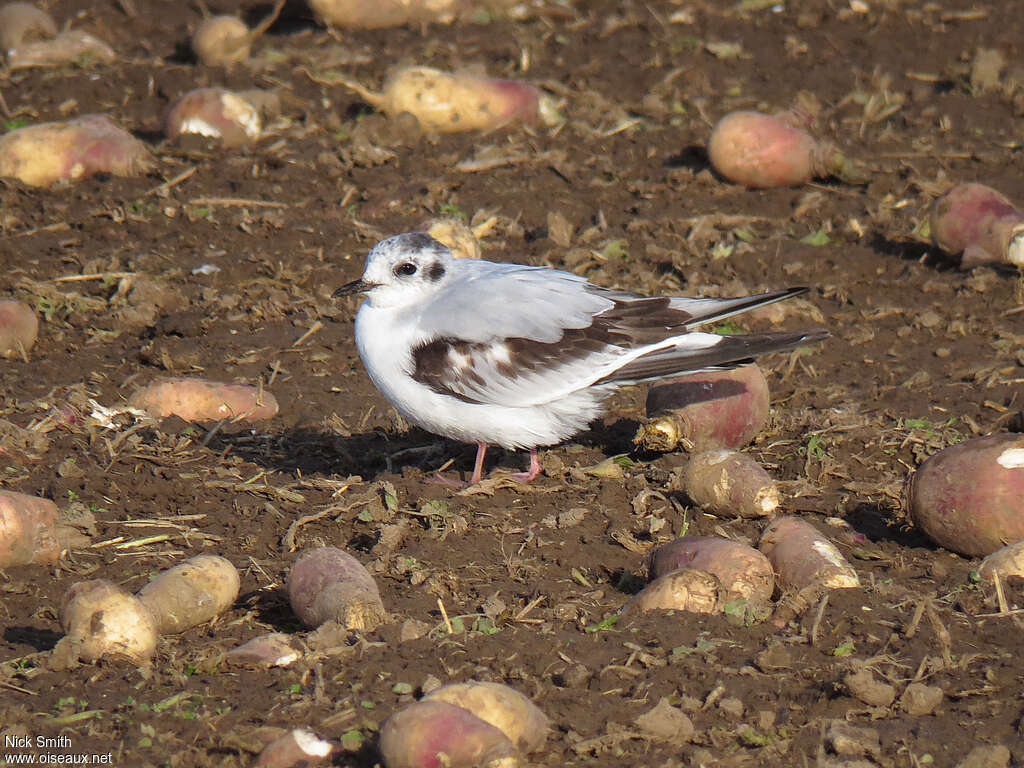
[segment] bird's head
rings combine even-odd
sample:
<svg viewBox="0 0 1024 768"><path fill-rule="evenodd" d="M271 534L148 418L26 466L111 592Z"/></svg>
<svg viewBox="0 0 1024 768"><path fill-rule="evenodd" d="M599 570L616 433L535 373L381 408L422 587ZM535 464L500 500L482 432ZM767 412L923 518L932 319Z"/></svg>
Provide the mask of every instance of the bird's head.
<svg viewBox="0 0 1024 768"><path fill-rule="evenodd" d="M370 304L377 308L405 306L416 302L436 291L450 274L453 258L447 247L426 233L412 232L393 236L378 243L368 254L362 277L337 289L332 296L338 297L361 293L365 293Z"/></svg>

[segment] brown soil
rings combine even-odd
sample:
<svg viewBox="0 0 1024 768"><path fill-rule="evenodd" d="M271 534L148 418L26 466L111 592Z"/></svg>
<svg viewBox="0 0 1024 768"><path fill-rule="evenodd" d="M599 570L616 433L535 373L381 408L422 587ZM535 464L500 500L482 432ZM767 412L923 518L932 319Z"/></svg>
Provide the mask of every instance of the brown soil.
<svg viewBox="0 0 1024 768"><path fill-rule="evenodd" d="M189 60L186 41L202 15L189 4L136 0L54 3L55 16L110 42L122 58L115 66L9 72L0 81L9 121L35 122L104 111L151 143L159 169L143 179L96 178L52 191L0 182L0 291L36 306L43 331L28 360L0 361L0 418L36 428L57 403L121 406L136 386L169 372L262 384L281 401L280 415L258 425L137 421L128 414L51 430L38 446L5 445L0 485L95 514L94 543L125 542L72 551L57 567L25 566L0 572L0 734L71 738L68 752L107 754L122 766L249 765L270 729L302 726L345 743L337 765L372 766L379 724L426 685L470 678L504 681L532 697L553 722L548 745L533 757L540 765L802 765L859 760L882 766L954 766L977 745L1003 746L1024 765L1022 591L1005 586L1010 613L1000 613L992 589L970 578L978 563L933 547L912 527L901 506L901 483L923 458L964 437L1022 428L1024 284L1013 271L984 267L965 272L914 234L930 201L954 181L978 180L1024 202L1019 10L1011 3L812 0L734 13L731 2L578 2L511 21L330 34L290 4L247 67L208 70ZM640 388L613 397L607 416L574 441L545 451L545 474L530 486L501 485L464 496L424 480L451 458L450 472L470 470L473 450L407 427L366 379L351 337L356 300L334 302L331 291L360 275L363 257L376 240L444 214L497 222L483 242L485 258L567 267L600 283L646 292L733 295L794 285L812 286L809 303L779 322L740 317L742 329L827 324L834 336L807 353L767 358L774 417L749 449L786 489L784 508L830 532L859 573L864 587L834 592L782 628L723 616L664 614L609 620L639 586L646 550L684 530L757 542L762 523L704 515L677 488L684 454L638 455L630 442L644 405ZM218 552L241 569L242 593L233 609L209 625L164 639L149 670L110 661L55 671L48 655L61 634L56 612L70 584L101 576L137 590L151 574L198 552ZM389 68L405 61L529 78L565 99L563 128L418 138L390 125L344 89L313 83L301 69L337 69L377 87ZM281 588L296 554L284 539L297 519L327 511L291 532L295 550L328 543L351 551L374 572L393 620L278 670L227 667L222 654L246 639L274 629L308 642ZM821 102L818 131L870 166L871 182L862 188L827 180L792 189L748 192L711 173L703 150L712 122L733 108L788 109L803 89ZM252 148L227 150L205 140L161 144L161 115L181 92L203 84L281 89L285 113ZM930 715L857 699L843 680L864 665L901 695L911 681L939 687L944 698ZM678 744L653 737L634 721L664 698L687 713L696 729ZM623 452L636 462L611 479L585 469ZM490 147L505 163L470 173L456 165ZM976 66L994 48L1011 64L994 80ZM495 451L488 466L522 468L524 457ZM836 736L836 719L862 729L845 742ZM252 6L245 16L252 23L269 9Z"/></svg>

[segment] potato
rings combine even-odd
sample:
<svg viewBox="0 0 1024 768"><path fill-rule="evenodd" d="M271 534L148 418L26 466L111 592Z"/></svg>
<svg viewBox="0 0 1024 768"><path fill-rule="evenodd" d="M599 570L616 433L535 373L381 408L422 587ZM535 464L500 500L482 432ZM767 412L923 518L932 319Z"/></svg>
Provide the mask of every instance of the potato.
<svg viewBox="0 0 1024 768"><path fill-rule="evenodd" d="M59 181L79 181L99 172L121 176L138 176L153 168L153 160L145 145L129 133L116 125L105 115L93 114L67 121L47 123L18 128L0 136L0 176L16 178L30 186L48 186Z"/></svg>
<svg viewBox="0 0 1024 768"><path fill-rule="evenodd" d="M260 667L287 666L300 658L301 653L295 649L291 642L290 636L282 633L269 633L253 638L228 652L224 657L228 663L241 666Z"/></svg>
<svg viewBox="0 0 1024 768"><path fill-rule="evenodd" d="M75 583L65 595L60 612L60 621L66 635L58 645L65 644L59 652L71 651L78 659L92 664L102 658L123 658L137 664L148 664L154 655L158 636L154 618L140 600L112 582L102 579Z"/></svg>
<svg viewBox="0 0 1024 768"><path fill-rule="evenodd" d="M520 765L514 744L501 730L479 718L466 709L443 701L421 701L395 712L384 723L381 729L379 747L386 768L484 768L516 768Z"/></svg>
<svg viewBox="0 0 1024 768"><path fill-rule="evenodd" d="M772 115L749 111L737 111L725 115L714 127L708 142L708 155L713 168L729 181L751 188L769 188L802 185L818 177L834 176L849 183L863 183L867 180L862 171L831 143L819 141L796 125L801 116L795 112Z"/></svg>
<svg viewBox="0 0 1024 768"><path fill-rule="evenodd" d="M656 610L680 610L693 613L712 614L722 613L728 601L726 591L716 577L703 571L689 568L681 568L665 574L654 580L625 604L620 612L625 615Z"/></svg>
<svg viewBox="0 0 1024 768"><path fill-rule="evenodd" d="M930 457L919 466L909 483L907 505L912 520L934 543L965 556L985 556L1012 542L1024 539L1024 434L996 434L972 439L951 446Z"/></svg>
<svg viewBox="0 0 1024 768"><path fill-rule="evenodd" d="M0 299L0 357L11 358L25 358L37 339L39 326L38 319L34 311L26 303L13 299Z"/></svg>
<svg viewBox="0 0 1024 768"><path fill-rule="evenodd" d="M309 730L296 728L267 745L261 752L255 764L259 768L305 768L328 763L329 759L340 747L331 742L321 739Z"/></svg>
<svg viewBox="0 0 1024 768"><path fill-rule="evenodd" d="M384 620L386 614L376 582L362 564L351 555L336 547L322 547L303 552L292 568L288 578L289 601L294 611L306 627L315 628L328 621L334 620L348 629L359 630L373 629Z"/></svg>
<svg viewBox="0 0 1024 768"><path fill-rule="evenodd" d="M982 561L978 569L979 574L987 580L994 581L996 576L1004 580L1011 576L1024 578L1024 539L1005 546L986 556Z"/></svg>
<svg viewBox="0 0 1024 768"><path fill-rule="evenodd" d="M252 45L276 20L285 4L285 0L277 0L270 14L255 29L250 30L245 23L236 17L227 15L219 15L205 19L197 28L192 39L192 46L200 62L206 66L223 66L229 68L236 64L247 61L251 55Z"/></svg>
<svg viewBox="0 0 1024 768"><path fill-rule="evenodd" d="M309 5L322 23L343 28L376 29L431 22L449 24L454 21L460 4L460 0L310 0Z"/></svg>
<svg viewBox="0 0 1024 768"><path fill-rule="evenodd" d="M75 30L69 30L59 34L53 39L21 44L8 50L8 67L12 70L35 67L52 67L67 64L81 65L87 62L112 63L118 59L115 51L105 42L86 32Z"/></svg>
<svg viewBox="0 0 1024 768"><path fill-rule="evenodd" d="M423 701L442 701L464 708L479 718L501 730L523 755L541 748L546 740L548 729L548 719L540 709L525 695L506 685L491 682L469 681L462 683L448 684L434 690L424 696Z"/></svg>
<svg viewBox="0 0 1024 768"><path fill-rule="evenodd" d="M46 12L27 2L13 2L0 7L0 48L4 53L23 43L49 39L57 35L58 28L53 18Z"/></svg>
<svg viewBox="0 0 1024 768"><path fill-rule="evenodd" d="M764 604L771 600L774 589L774 576L771 564L761 552L744 544L721 537L685 536L656 548L650 558L650 575L653 580L681 568L689 568L707 573L717 578L726 592L726 600L743 599L756 604Z"/></svg>
<svg viewBox="0 0 1024 768"><path fill-rule="evenodd" d="M200 23L192 39L192 46L200 62L207 66L228 66L245 61L250 57L252 40L248 26L240 19L234 16L219 15L206 19Z"/></svg>
<svg viewBox="0 0 1024 768"><path fill-rule="evenodd" d="M480 243L473 230L457 219L442 218L427 221L419 228L449 249L455 258L466 258L477 259L481 258L481 248Z"/></svg>
<svg viewBox="0 0 1024 768"><path fill-rule="evenodd" d="M223 88L199 88L187 92L172 105L165 119L165 133L170 140L174 141L184 134L196 134L220 139L225 147L234 147L249 144L259 139L262 133L262 125L259 113L249 102L239 95Z"/></svg>
<svg viewBox="0 0 1024 768"><path fill-rule="evenodd" d="M775 483L758 463L749 455L735 451L723 449L702 452L691 456L682 473L683 489L695 504L716 515L754 518L772 515L778 507L780 502L778 489Z"/></svg>
<svg viewBox="0 0 1024 768"><path fill-rule="evenodd" d="M990 262L1004 262L1024 268L1024 214L1003 195L990 187L975 183L963 183L955 186L935 201L930 210L929 221L931 239L936 246L951 254L962 253L960 265L963 269Z"/></svg>
<svg viewBox="0 0 1024 768"><path fill-rule="evenodd" d="M156 419L174 415L188 421L212 421L224 419L256 421L271 418L277 414L279 406L275 397L270 393L254 386L234 383L225 383L190 377L165 377L156 380L135 392L129 399L129 405L144 410Z"/></svg>
<svg viewBox="0 0 1024 768"><path fill-rule="evenodd" d="M0 569L18 565L55 563L58 559L61 551L61 544L57 537L58 507L50 500L10 491L0 490Z"/></svg>
<svg viewBox="0 0 1024 768"><path fill-rule="evenodd" d="M135 595L152 613L159 634L175 634L209 621L229 608L237 598L240 586L238 571L231 562L221 556L201 554L191 558L161 573Z"/></svg>
<svg viewBox="0 0 1024 768"><path fill-rule="evenodd" d="M380 93L371 92L358 83L344 78L329 81L317 80L329 84L341 84L354 91L370 105L380 109L392 117L405 113L413 114L424 130L445 133L494 130L515 123L533 123L540 119L549 125L560 120L550 100L532 85L515 80L497 79L469 73L451 73L424 66L412 66L399 69L389 77Z"/></svg>
<svg viewBox="0 0 1024 768"><path fill-rule="evenodd" d="M646 404L647 423L641 426L634 439L634 443L652 451L671 451L681 446L692 452L745 446L761 431L769 415L769 391L767 382L760 368L755 363L728 370L700 372L649 387Z"/></svg>
<svg viewBox="0 0 1024 768"><path fill-rule="evenodd" d="M833 543L808 522L792 516L783 516L774 521L764 530L758 547L773 565L780 587L799 590L819 585L828 588L852 588L860 585L857 574Z"/></svg>

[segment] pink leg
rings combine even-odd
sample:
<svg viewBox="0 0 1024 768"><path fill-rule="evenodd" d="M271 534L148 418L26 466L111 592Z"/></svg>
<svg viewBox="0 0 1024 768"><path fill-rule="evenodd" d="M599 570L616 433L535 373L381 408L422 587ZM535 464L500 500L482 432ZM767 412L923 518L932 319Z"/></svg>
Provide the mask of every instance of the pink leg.
<svg viewBox="0 0 1024 768"><path fill-rule="evenodd" d="M469 482L469 485L475 485L481 481L485 454L487 449L487 444L483 442L477 442L477 453L473 473Z"/></svg>
<svg viewBox="0 0 1024 768"><path fill-rule="evenodd" d="M468 483L443 477L440 473L436 473L427 479L427 482L454 488L463 488L480 482L482 475L484 459L487 447L487 443L477 442L477 453L473 473Z"/></svg>
<svg viewBox="0 0 1024 768"><path fill-rule="evenodd" d="M538 449L535 447L530 450L530 466L528 471L520 473L514 473L509 476L520 483L528 483L535 479L540 474L541 468L538 455Z"/></svg>

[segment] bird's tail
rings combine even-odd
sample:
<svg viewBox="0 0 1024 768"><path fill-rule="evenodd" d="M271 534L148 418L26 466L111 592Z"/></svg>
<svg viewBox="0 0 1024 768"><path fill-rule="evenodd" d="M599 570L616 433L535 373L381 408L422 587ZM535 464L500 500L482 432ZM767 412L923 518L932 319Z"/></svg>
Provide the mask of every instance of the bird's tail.
<svg viewBox="0 0 1024 768"><path fill-rule="evenodd" d="M716 336L712 334L693 332L677 337L674 344L670 343L637 357L594 384L630 383L705 370L728 369L753 362L756 357L767 353L790 350L804 345L819 342L828 337L829 333L822 328L798 331Z"/></svg>

